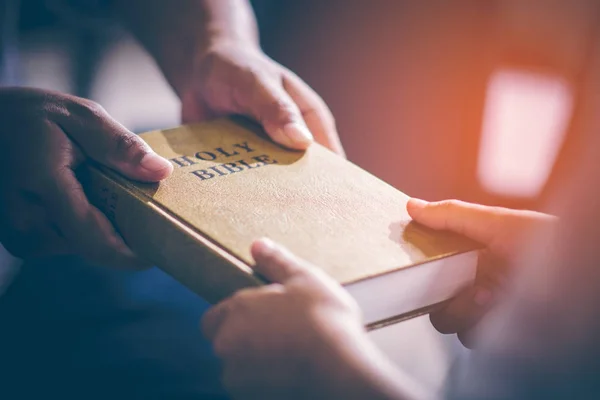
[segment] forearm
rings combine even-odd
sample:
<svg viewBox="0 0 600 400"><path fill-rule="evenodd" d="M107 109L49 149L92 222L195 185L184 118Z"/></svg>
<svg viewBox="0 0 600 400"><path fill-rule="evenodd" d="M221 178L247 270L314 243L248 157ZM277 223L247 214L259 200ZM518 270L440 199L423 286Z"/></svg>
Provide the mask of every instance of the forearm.
<svg viewBox="0 0 600 400"><path fill-rule="evenodd" d="M248 0L114 0L113 4L116 12L124 24L144 46L156 60L168 80L178 94L183 92L188 82L195 63L213 43L227 41L239 43L245 46L259 46L258 32L254 14Z"/></svg>

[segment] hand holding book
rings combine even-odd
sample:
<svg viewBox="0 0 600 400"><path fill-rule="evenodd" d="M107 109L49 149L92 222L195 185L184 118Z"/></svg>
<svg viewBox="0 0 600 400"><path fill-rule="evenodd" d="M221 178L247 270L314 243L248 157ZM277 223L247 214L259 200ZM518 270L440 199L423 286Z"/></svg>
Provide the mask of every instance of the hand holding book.
<svg viewBox="0 0 600 400"><path fill-rule="evenodd" d="M533 230L551 229L557 222L557 217L531 211L482 206L458 201L447 201L428 203L413 198L407 205L407 209L412 218L418 222L434 229L447 229L474 239L486 246L479 258L478 272L475 284L467 287L442 308L430 314L431 322L440 333L451 334L456 333L463 344L467 347L473 347L476 328L480 320L494 305L495 301L502 293L510 272L508 268L513 263L521 248L522 238Z"/></svg>
<svg viewBox="0 0 600 400"><path fill-rule="evenodd" d="M256 261L255 271L273 283L259 289L245 289L210 309L202 319L202 328L206 337L213 342L215 352L222 360L222 379L225 389L235 398L269 399L326 398L387 399L393 393L406 393L410 387L406 381L396 379L398 373L369 339L363 327L359 306L342 287L322 270L297 257L279 245L265 239L254 242L251 252ZM402 398L418 398L413 395Z"/></svg>
<svg viewBox="0 0 600 400"><path fill-rule="evenodd" d="M217 355L223 359L224 384L232 394L260 398L369 398L425 398L418 387L392 365L370 341L364 329L356 302L332 279L317 268L270 241L258 241L251 247L256 263L255 270L274 284L255 289L246 289L215 306L203 317L202 328L207 338L213 342ZM534 212L482 206L456 201L428 203L412 198L406 207L415 220L434 229L448 229L485 243L491 257L507 263L516 255L520 235L531 229L550 229L557 219L548 215ZM498 270L499 264L482 263L476 284L466 289L444 308L431 315L432 323L443 333L458 333L460 339L467 344L472 340L472 329L491 307L502 286L502 279L490 280L491 276L505 274L505 270Z"/></svg>
<svg viewBox="0 0 600 400"><path fill-rule="evenodd" d="M315 141L343 156L343 150L331 112L320 96L294 73L266 55L261 48L257 23L251 3L246 0L210 0L178 2L176 7L162 0L122 0L112 2L119 17L155 59L182 103L182 122L186 124L204 122L211 119L233 115L243 115L260 123L270 138L275 142L288 148L305 150L314 135Z"/></svg>
<svg viewBox="0 0 600 400"><path fill-rule="evenodd" d="M272 140L280 145L293 149L304 150L314 140L342 156L344 152L338 136L333 117L329 109L319 95L295 74L265 55L260 48L230 41L217 41L198 57L198 66L194 70L182 95L182 123L198 122L234 114L245 115L259 122Z"/></svg>
<svg viewBox="0 0 600 400"><path fill-rule="evenodd" d="M346 289L358 302L364 314L364 323L373 329L424 313L453 296L459 289L473 281L476 272L478 243L448 232L437 232L414 224L405 209L408 196L316 143L303 152L287 150L267 139L260 127L236 117L141 134L142 138L159 154L172 162L175 168L170 177L159 184L149 185L130 180L100 165L90 164L80 175L90 200L107 214L128 244L136 253L169 273L209 302L219 302L240 289L265 284L250 269L254 261L249 250L251 243L259 237L267 237L323 269Z"/></svg>
<svg viewBox="0 0 600 400"><path fill-rule="evenodd" d="M60 93L27 88L6 88L0 90L1 120L4 128L0 137L2 172L0 241L13 255L24 258L67 253L79 254L96 263L114 266L138 265L142 263L117 234L105 216L90 204L74 174L75 169L87 160L92 160L136 181L157 182L167 177L174 167L171 163L158 155L141 139L116 121L98 104L86 99ZM289 148L304 149L313 141L307 125L312 129L318 141L342 154L331 114L321 99L295 75L270 59L259 49L252 50L216 45L205 56L205 62L211 64L206 75L194 75L196 82L183 102L184 116L187 120L196 120L219 114L240 113L249 115L260 121L273 140ZM199 92L205 93L208 97L197 98ZM245 72L261 70L259 74Z"/></svg>
<svg viewBox="0 0 600 400"><path fill-rule="evenodd" d="M167 177L174 168L170 163L158 155L141 139L114 120L97 104L88 100L60 93L26 88L0 88L0 120L3 124L0 139L0 241L13 255L26 258L51 254L77 253L99 263L117 266L138 266L140 261L116 233L108 219L96 208L89 203L73 171L86 160L93 160L137 181L155 182Z"/></svg>

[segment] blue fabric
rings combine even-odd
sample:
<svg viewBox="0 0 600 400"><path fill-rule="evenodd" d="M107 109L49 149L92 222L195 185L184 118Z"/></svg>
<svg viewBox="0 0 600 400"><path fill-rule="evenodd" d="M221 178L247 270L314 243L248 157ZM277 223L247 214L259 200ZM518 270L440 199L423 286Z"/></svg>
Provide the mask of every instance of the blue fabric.
<svg viewBox="0 0 600 400"><path fill-rule="evenodd" d="M59 398L63 399L120 398L216 399L225 397L219 389L218 363L199 330L199 319L209 305L161 271L155 268L140 272L122 271L88 265L75 257L61 257L24 265L21 272L6 294L0 298L0 395L1 399L24 398Z"/></svg>

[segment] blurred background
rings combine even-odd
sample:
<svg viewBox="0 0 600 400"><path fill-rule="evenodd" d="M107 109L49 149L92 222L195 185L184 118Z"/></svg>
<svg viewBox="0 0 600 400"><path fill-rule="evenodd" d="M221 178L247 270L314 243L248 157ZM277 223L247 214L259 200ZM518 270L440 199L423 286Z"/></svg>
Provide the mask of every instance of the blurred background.
<svg viewBox="0 0 600 400"><path fill-rule="evenodd" d="M294 1L256 0L254 4L261 28L261 41L266 52L308 82L325 100L333 111L342 140L350 160L410 195L431 200L451 198L516 207L537 208L553 164L564 141L572 105L572 87L549 71L533 72L496 63L494 57L493 11L489 2L478 1L312 0ZM20 68L15 72L22 85L58 90L90 98L100 103L117 119L135 132L178 125L179 121L179 102L150 58L135 42L117 27L100 18L89 19L70 16L53 9L43 0L24 0L21 7L20 30ZM451 382L451 365L469 355L453 338L440 336L430 327L427 317L417 319L372 333L373 339L407 371L435 389Z"/></svg>

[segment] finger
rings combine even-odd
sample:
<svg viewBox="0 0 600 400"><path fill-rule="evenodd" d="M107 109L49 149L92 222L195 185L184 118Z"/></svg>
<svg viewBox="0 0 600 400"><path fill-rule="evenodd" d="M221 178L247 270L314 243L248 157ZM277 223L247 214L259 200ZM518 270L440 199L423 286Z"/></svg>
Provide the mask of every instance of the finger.
<svg viewBox="0 0 600 400"><path fill-rule="evenodd" d="M201 321L201 329L204 336L211 342L213 342L217 335L220 329L228 315L231 299L227 299L217 304L208 310L204 315Z"/></svg>
<svg viewBox="0 0 600 400"><path fill-rule="evenodd" d="M276 283L284 283L293 277L300 275L307 275L312 273L312 267L292 254L286 249L276 244L272 241L268 239L263 239L253 242L251 252L256 264L253 268L258 273L271 282Z"/></svg>
<svg viewBox="0 0 600 400"><path fill-rule="evenodd" d="M153 182L164 179L169 176L173 169L172 163L158 155L140 138L115 120L99 105L91 101L69 96L65 105L66 111L57 113L54 117L56 121L67 135L81 148L85 155L104 165L113 169L134 180Z"/></svg>
<svg viewBox="0 0 600 400"><path fill-rule="evenodd" d="M456 200L450 200L429 203L418 199L410 199L407 205L407 211L414 220L433 229L442 229L459 233L488 246L493 245L497 238L504 234L504 228L519 218L520 211L497 207L492 207L468 203Z"/></svg>
<svg viewBox="0 0 600 400"><path fill-rule="evenodd" d="M283 88L281 84L256 74L249 88L237 89L237 102L240 109L248 113L262 125L266 132L275 142L292 149L304 150L312 143L313 137L306 125L298 107Z"/></svg>
<svg viewBox="0 0 600 400"><path fill-rule="evenodd" d="M89 203L80 184L77 180L73 171L68 168L64 168L45 180L45 186L41 188L39 194L42 201L52 213L51 218L72 248L84 256L103 265L130 267L140 267L145 264L131 251L117 234L108 219L97 209Z"/></svg>
<svg viewBox="0 0 600 400"><path fill-rule="evenodd" d="M464 290L454 298L442 309L434 312L430 314L430 320L433 326L441 333L448 334L466 331L474 327L491 306L493 298L493 292L487 287L477 285Z"/></svg>
<svg viewBox="0 0 600 400"><path fill-rule="evenodd" d="M345 156L345 153L339 138L334 119L328 107L318 94L295 74L288 72L283 75L282 82L284 88L299 108L303 118L316 141L340 155Z"/></svg>

